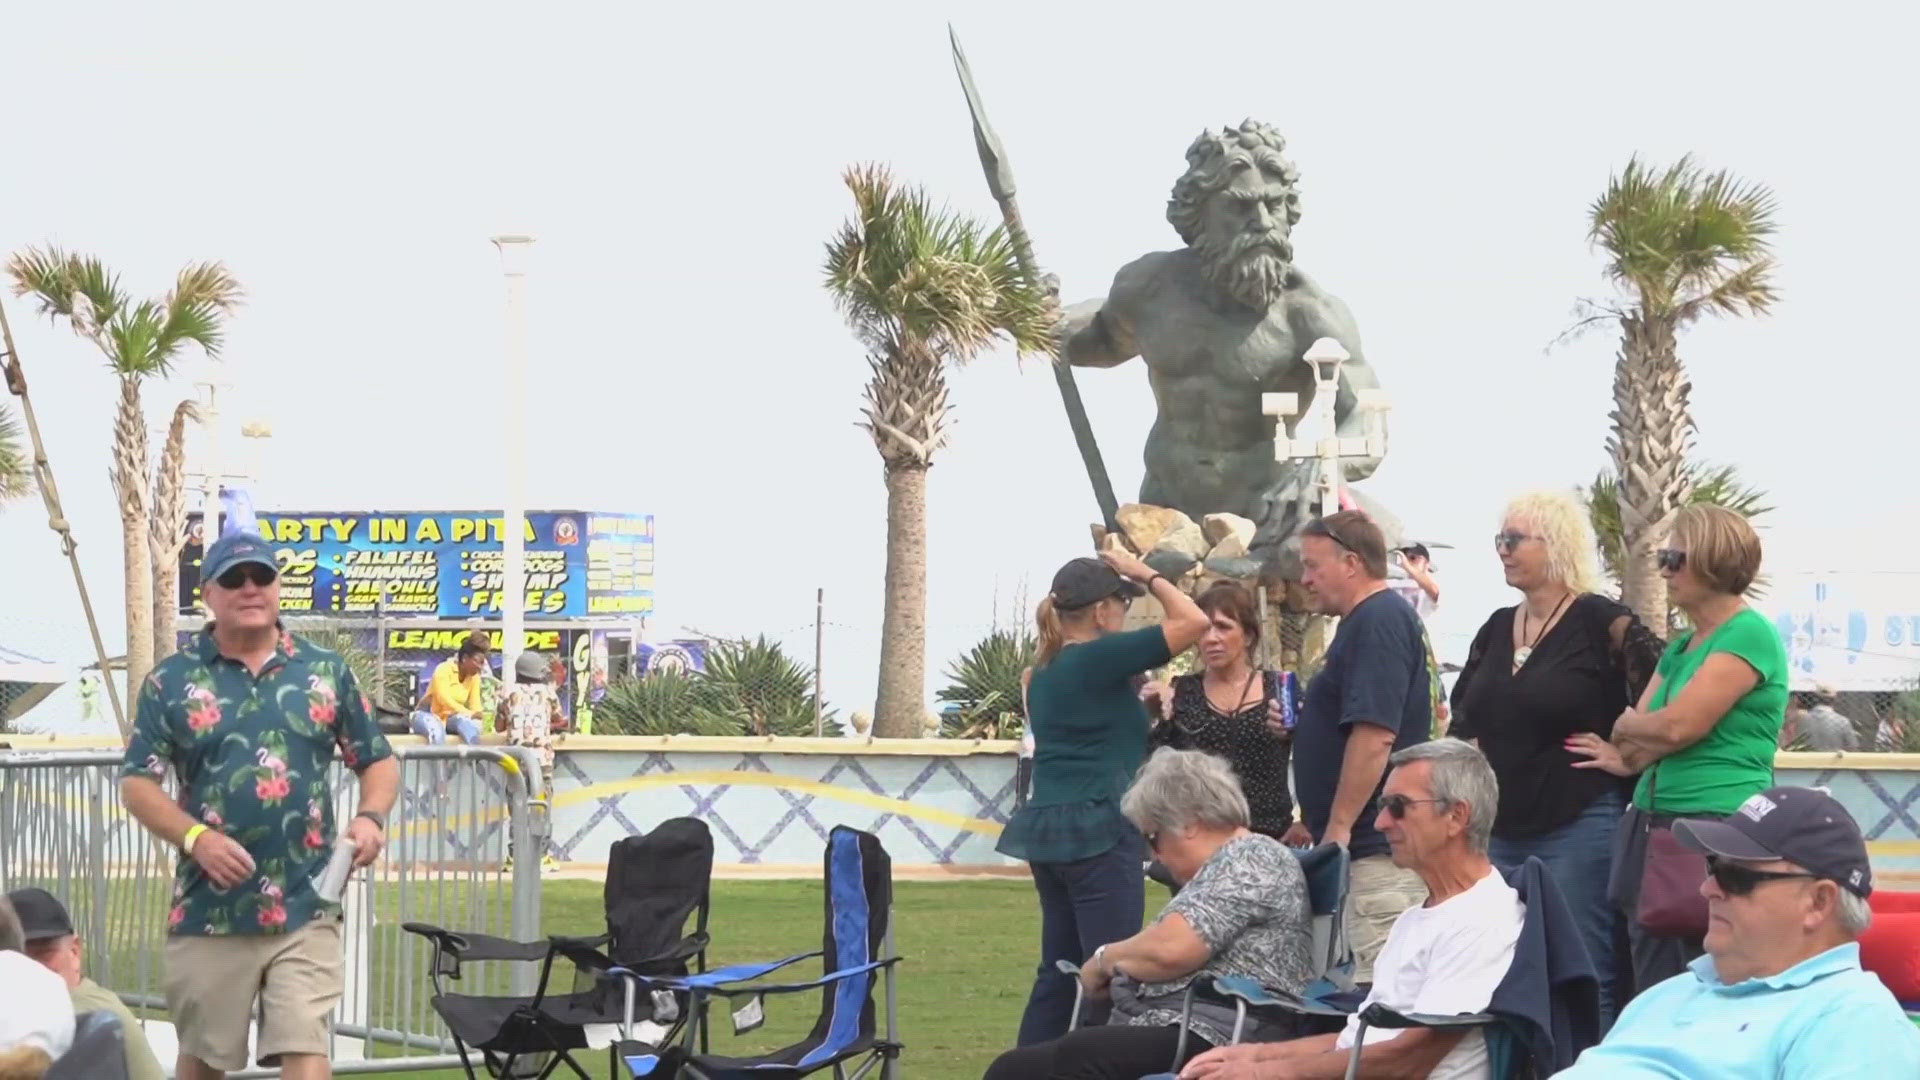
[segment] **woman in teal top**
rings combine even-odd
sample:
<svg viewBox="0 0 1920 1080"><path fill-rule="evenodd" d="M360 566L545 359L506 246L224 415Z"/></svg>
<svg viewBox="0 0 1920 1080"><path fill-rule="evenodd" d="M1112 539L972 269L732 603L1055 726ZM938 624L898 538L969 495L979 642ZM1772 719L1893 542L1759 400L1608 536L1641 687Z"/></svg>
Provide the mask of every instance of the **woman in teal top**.
<svg viewBox="0 0 1920 1080"><path fill-rule="evenodd" d="M1138 690L1139 677L1194 645L1209 624L1193 599L1132 555L1109 549L1099 559L1077 558L1060 569L1038 611L1039 650L1025 686L1027 722L1035 743L1031 795L1009 820L996 850L1029 863L1042 906L1041 961L1017 1040L1021 1047L1065 1036L1072 1016L1075 982L1055 968L1060 959L1080 964L1097 948L1136 935L1144 919L1144 839L1120 812L1120 801L1145 757L1149 721ZM1122 632L1130 601L1150 590L1167 614L1160 625Z"/></svg>
<svg viewBox="0 0 1920 1080"><path fill-rule="evenodd" d="M1673 604L1685 613L1693 629L1676 637L1666 649L1638 707L1626 710L1614 725L1611 743L1589 733L1570 738L1567 749L1593 758L1575 767L1600 768L1620 776L1640 776L1632 803L1617 833L1611 892L1624 909L1631 941L1636 992L1676 975L1703 952L1701 933L1680 937L1655 937L1639 926L1636 916L1649 832L1667 827L1675 817L1723 817L1734 812L1747 798L1773 785L1773 762L1789 696L1785 648L1772 624L1744 602L1762 561L1759 539L1743 516L1720 507L1693 504L1677 514L1667 547L1656 554Z"/></svg>

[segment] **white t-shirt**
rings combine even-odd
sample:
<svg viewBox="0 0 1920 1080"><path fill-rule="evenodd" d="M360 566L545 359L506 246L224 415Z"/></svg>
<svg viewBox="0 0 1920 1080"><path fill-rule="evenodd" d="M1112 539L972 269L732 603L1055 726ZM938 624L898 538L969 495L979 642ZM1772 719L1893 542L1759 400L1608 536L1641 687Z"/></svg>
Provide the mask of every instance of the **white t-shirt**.
<svg viewBox="0 0 1920 1080"><path fill-rule="evenodd" d="M1378 1002L1398 1012L1449 1015L1483 1011L1510 968L1526 909L1515 891L1495 868L1468 890L1432 907L1410 907L1397 918L1374 965L1375 982L1362 1007ZM1429 1075L1429 1080L1480 1080L1489 1076L1486 1050L1482 1033L1471 1030ZM1337 1043L1341 1050L1351 1049L1358 1026L1357 1016L1349 1020ZM1400 1034L1401 1029L1367 1028L1367 1044L1390 1040Z"/></svg>
<svg viewBox="0 0 1920 1080"><path fill-rule="evenodd" d="M28 1046L38 1047L56 1060L67 1052L74 1040L75 1014L65 981L50 969L20 952L0 950L0 1050Z"/></svg>

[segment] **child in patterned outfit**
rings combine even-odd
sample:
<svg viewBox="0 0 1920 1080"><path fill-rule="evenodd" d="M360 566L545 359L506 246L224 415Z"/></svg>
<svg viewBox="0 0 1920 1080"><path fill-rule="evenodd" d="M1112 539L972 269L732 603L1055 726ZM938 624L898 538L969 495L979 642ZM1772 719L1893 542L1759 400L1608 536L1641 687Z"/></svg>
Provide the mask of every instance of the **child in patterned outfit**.
<svg viewBox="0 0 1920 1080"><path fill-rule="evenodd" d="M511 744L533 748L540 758L544 792L550 793L554 764L552 745L552 731L564 723L557 692L550 681L551 665L547 658L536 652L529 651L521 654L516 662L517 681L501 696L497 713L497 730L505 732Z"/></svg>

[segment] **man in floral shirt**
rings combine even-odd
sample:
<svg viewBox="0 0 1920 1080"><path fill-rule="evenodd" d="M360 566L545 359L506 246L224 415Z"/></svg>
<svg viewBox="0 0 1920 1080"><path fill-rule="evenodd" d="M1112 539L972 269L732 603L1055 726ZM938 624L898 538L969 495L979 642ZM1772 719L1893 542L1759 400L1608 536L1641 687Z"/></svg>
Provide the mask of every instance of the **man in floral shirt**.
<svg viewBox="0 0 1920 1080"><path fill-rule="evenodd" d="M359 813L344 829L356 845L355 866L371 864L384 846L385 815L397 797L399 767L342 657L290 635L279 624L279 585L273 553L259 537L236 532L216 540L202 559L202 591L213 619L183 652L162 661L141 687L135 727L122 770L122 800L148 830L180 849L166 958L166 997L179 1034L178 1080L219 1080L226 1071L248 1068L248 1034L256 998L261 1006L260 1062L295 1080L330 1077L326 1018L342 994L343 966L339 906L323 902L312 885L331 855L336 829L327 774L334 751L359 777ZM180 781L178 800L161 787L170 767Z"/></svg>

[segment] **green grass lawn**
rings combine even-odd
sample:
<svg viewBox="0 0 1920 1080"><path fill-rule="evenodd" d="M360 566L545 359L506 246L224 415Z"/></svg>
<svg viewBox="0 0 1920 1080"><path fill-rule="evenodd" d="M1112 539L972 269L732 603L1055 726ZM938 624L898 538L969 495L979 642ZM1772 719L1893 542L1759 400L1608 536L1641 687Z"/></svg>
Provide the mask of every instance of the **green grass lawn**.
<svg viewBox="0 0 1920 1080"><path fill-rule="evenodd" d="M914 1080L975 1080L996 1054L1011 1045L1031 981L1038 941L1038 911L1031 885L1027 881L896 882L894 910L896 947L904 959L898 970L900 1032L906 1047L901 1072ZM823 913L820 883L801 881L721 881L714 884L712 964L773 958L820 948ZM714 1048L717 1053L774 1049L797 1039L810 1029L818 1013L817 992L767 999L767 1025L742 1038L734 1037L725 1013L715 1014ZM548 933L593 933L604 925L599 882L553 880L544 888L542 922ZM380 1074L385 1076L452 1080L459 1072ZM597 1074L608 1064L603 1054L582 1056ZM795 967L809 979L819 968L809 961Z"/></svg>

